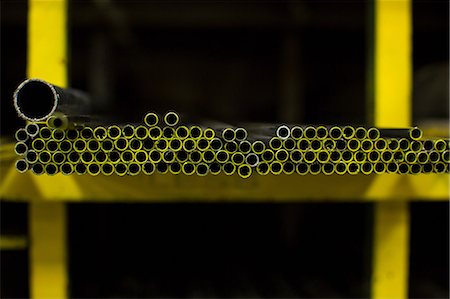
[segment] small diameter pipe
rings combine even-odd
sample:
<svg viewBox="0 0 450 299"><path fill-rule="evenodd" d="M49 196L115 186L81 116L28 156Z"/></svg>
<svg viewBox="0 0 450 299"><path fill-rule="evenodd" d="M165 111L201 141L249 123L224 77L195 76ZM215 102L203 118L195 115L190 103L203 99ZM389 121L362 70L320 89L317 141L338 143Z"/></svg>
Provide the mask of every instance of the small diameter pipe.
<svg viewBox="0 0 450 299"><path fill-rule="evenodd" d="M331 174L335 173L335 164L331 163L324 163L322 166L322 172L326 175L333 175Z"/></svg>
<svg viewBox="0 0 450 299"><path fill-rule="evenodd" d="M147 152L143 150L140 150L135 153L135 158L136 162L142 164L149 160L148 154Z"/></svg>
<svg viewBox="0 0 450 299"><path fill-rule="evenodd" d="M168 164L175 162L176 157L174 152L172 151L167 151L163 153L162 158L163 161Z"/></svg>
<svg viewBox="0 0 450 299"><path fill-rule="evenodd" d="M66 159L66 155L60 152L55 152L57 153L53 153L52 157L52 161L56 164L62 164Z"/></svg>
<svg viewBox="0 0 450 299"><path fill-rule="evenodd" d="M198 139L198 138L202 137L203 133L203 131L201 127L194 125L195 126L191 126L187 129L189 129L189 136L194 139Z"/></svg>
<svg viewBox="0 0 450 299"><path fill-rule="evenodd" d="M94 135L93 130L91 127L85 127L81 130L80 134L81 138L85 139L89 139L93 138Z"/></svg>
<svg viewBox="0 0 450 299"><path fill-rule="evenodd" d="M305 163L301 163L296 165L296 173L300 175L306 175L309 171L309 164Z"/></svg>
<svg viewBox="0 0 450 299"><path fill-rule="evenodd" d="M94 159L97 163L102 163L106 162L106 161L108 157L106 153L101 151L100 151L95 154Z"/></svg>
<svg viewBox="0 0 450 299"><path fill-rule="evenodd" d="M282 163L278 161L275 161L270 163L270 167L269 168L271 173L275 175L277 175L281 174L283 170Z"/></svg>
<svg viewBox="0 0 450 299"><path fill-rule="evenodd" d="M87 172L87 168L85 164L81 163L77 163L79 164L76 164L74 170L75 168L75 173L79 175L82 175L86 173Z"/></svg>
<svg viewBox="0 0 450 299"><path fill-rule="evenodd" d="M238 146L236 142L234 141L228 141L230 142L226 142L224 146L224 149L231 154L232 153L236 152L238 150Z"/></svg>
<svg viewBox="0 0 450 299"><path fill-rule="evenodd" d="M69 175L73 173L74 171L74 166L70 163L67 162L63 164L60 167L60 172L64 175Z"/></svg>
<svg viewBox="0 0 450 299"><path fill-rule="evenodd" d="M237 141L242 141L246 139L247 139L248 135L247 129L239 127L235 129L235 137Z"/></svg>
<svg viewBox="0 0 450 299"><path fill-rule="evenodd" d="M26 154L25 155L25 160L30 164L36 163L38 160L38 154L33 150L28 150Z"/></svg>
<svg viewBox="0 0 450 299"><path fill-rule="evenodd" d="M163 137L167 138L171 138L175 136L175 129L173 127L167 126L165 127L163 127L162 134Z"/></svg>
<svg viewBox="0 0 450 299"><path fill-rule="evenodd" d="M358 173L359 173L360 169L360 165L359 164L354 162L351 162L347 164L347 173L351 174L349 175L354 175Z"/></svg>
<svg viewBox="0 0 450 299"><path fill-rule="evenodd" d="M113 174L114 172L114 165L111 163L104 163L102 164L101 165L101 173L106 176L109 176Z"/></svg>
<svg viewBox="0 0 450 299"><path fill-rule="evenodd" d="M142 147L142 141L136 138L134 138L129 141L129 147L131 150L136 151L140 150Z"/></svg>
<svg viewBox="0 0 450 299"><path fill-rule="evenodd" d="M171 112L167 112L164 116L164 123L168 126L175 126L179 123L180 119L179 115L175 112L173 111L169 111Z"/></svg>
<svg viewBox="0 0 450 299"><path fill-rule="evenodd" d="M27 131L23 128L21 128L16 131L15 136L16 140L19 141L23 142L27 141L29 136L28 135Z"/></svg>
<svg viewBox="0 0 450 299"><path fill-rule="evenodd" d="M128 174L132 176L138 175L141 171L141 165L137 163L133 162L128 165Z"/></svg>
<svg viewBox="0 0 450 299"><path fill-rule="evenodd" d="M361 164L361 172L366 175L368 175L372 173L373 171L373 164L370 162L365 162Z"/></svg>
<svg viewBox="0 0 450 299"><path fill-rule="evenodd" d="M195 150L197 145L196 140L191 138L188 138L183 141L183 150L187 152L191 152Z"/></svg>
<svg viewBox="0 0 450 299"><path fill-rule="evenodd" d="M101 170L99 164L95 163L89 163L87 166L87 173L92 176L97 176L99 174Z"/></svg>
<svg viewBox="0 0 450 299"><path fill-rule="evenodd" d="M38 163L35 164L31 166L31 171L32 169L33 174L38 175L42 175L44 172L44 166L42 164Z"/></svg>
<svg viewBox="0 0 450 299"><path fill-rule="evenodd" d="M215 152L211 150L208 150L202 153L202 161L206 162L207 163L213 163L216 158L216 154ZM238 154L242 155L243 158L243 154L241 153L235 153L235 155Z"/></svg>
<svg viewBox="0 0 450 299"><path fill-rule="evenodd" d="M51 176L55 175L59 170L57 166L55 165L57 164L52 163L48 163L44 166L45 172L45 173Z"/></svg>
<svg viewBox="0 0 450 299"><path fill-rule="evenodd" d="M38 79L28 79L21 83L16 90L13 97L14 106L19 116L24 119L30 121L42 121L48 118L56 111L62 112L69 115L80 115L89 114L91 111L90 99L87 95L79 91L72 89L64 89L51 84L51 83Z"/></svg>
<svg viewBox="0 0 450 299"><path fill-rule="evenodd" d="M182 170L183 174L187 175L191 175L195 173L195 165L193 163L189 162L184 162L182 166Z"/></svg>
<svg viewBox="0 0 450 299"><path fill-rule="evenodd" d="M147 175L150 175L154 173L155 169L155 164L151 162L147 162L143 164L142 169L143 173Z"/></svg>
<svg viewBox="0 0 450 299"><path fill-rule="evenodd" d="M179 126L178 128L177 126L175 133L176 137L180 139L184 139L188 137L189 135L189 129L185 126Z"/></svg>
<svg viewBox="0 0 450 299"><path fill-rule="evenodd" d="M286 150L282 149L281 150L277 150L275 153L275 159L280 162L284 162L288 160L289 158L289 154Z"/></svg>
<svg viewBox="0 0 450 299"><path fill-rule="evenodd" d="M215 131L211 128L205 128L203 131L203 137L207 139L208 140L212 140L215 136ZM246 131L245 132L246 134Z"/></svg>
<svg viewBox="0 0 450 299"><path fill-rule="evenodd" d="M247 153L245 160L246 164L250 166L251 167L256 167L258 165L259 161L259 156L254 153L249 153L248 155Z"/></svg>
<svg viewBox="0 0 450 299"><path fill-rule="evenodd" d="M346 126L342 129L343 133L343 137L346 139L350 139L354 137L355 133L355 128L351 126Z"/></svg>
<svg viewBox="0 0 450 299"><path fill-rule="evenodd" d="M295 140L291 138L290 138L283 140L283 148L289 151L291 151L295 149L297 145Z"/></svg>
<svg viewBox="0 0 450 299"><path fill-rule="evenodd" d="M294 173L296 168L294 164L292 162L288 161L284 163L283 164L283 173L287 175L290 175Z"/></svg>
<svg viewBox="0 0 450 299"><path fill-rule="evenodd" d="M334 163L337 163L341 161L342 159L342 152L340 151L333 151L331 152L330 153L330 161Z"/></svg>
<svg viewBox="0 0 450 299"><path fill-rule="evenodd" d="M28 148L27 144L24 142L18 142L15 144L14 151L17 155L23 155L27 152Z"/></svg>
<svg viewBox="0 0 450 299"><path fill-rule="evenodd" d="M66 153L70 152L72 149L72 142L71 142L68 140L64 140L59 143L58 147L61 152Z"/></svg>
<svg viewBox="0 0 450 299"><path fill-rule="evenodd" d="M299 140L303 135L303 128L299 126L295 126L291 128L290 136L295 140Z"/></svg>
<svg viewBox="0 0 450 299"><path fill-rule="evenodd" d="M114 164L116 164L120 162L120 152L119 152L115 150L114 150L108 153L108 161Z"/></svg>
<svg viewBox="0 0 450 299"><path fill-rule="evenodd" d="M138 139L141 140L143 140L147 138L149 133L147 128L144 126L140 125L135 128L134 136ZM95 130L94 133L95 135Z"/></svg>
<svg viewBox="0 0 450 299"><path fill-rule="evenodd" d="M218 138L213 138L210 142L210 148L215 151L217 151L221 149L222 149L223 145L222 141Z"/></svg>
<svg viewBox="0 0 450 299"><path fill-rule="evenodd" d="M15 163L15 167L17 171L21 173L25 173L29 168L29 166L28 162L24 159L18 159Z"/></svg>
<svg viewBox="0 0 450 299"><path fill-rule="evenodd" d="M273 161L275 156L273 150L269 149L266 149L261 155L262 160L265 162L271 162Z"/></svg>
<svg viewBox="0 0 450 299"><path fill-rule="evenodd" d="M122 128L122 136L128 139L132 139L130 138L134 137L135 129L134 125L128 124Z"/></svg>
<svg viewBox="0 0 450 299"><path fill-rule="evenodd" d="M240 165L244 163L246 158L245 157L241 152L237 152L232 154L231 159L232 163L234 163L236 165Z"/></svg>
<svg viewBox="0 0 450 299"><path fill-rule="evenodd" d="M93 152L93 153L98 151L100 148L100 144L97 140L93 139L92 139L87 142L87 147L88 151Z"/></svg>
<svg viewBox="0 0 450 299"><path fill-rule="evenodd" d="M124 163L118 163L114 165L116 175L121 176L125 176L127 174L128 170L128 165Z"/></svg>
<svg viewBox="0 0 450 299"><path fill-rule="evenodd" d="M120 127L116 126L117 125L112 125L107 128L107 131L108 137L114 140L114 139L118 139L121 135L122 132L121 131Z"/></svg>
<svg viewBox="0 0 450 299"><path fill-rule="evenodd" d="M372 127L367 130L367 137L372 140L376 140L376 139L380 138L380 133L379 129Z"/></svg>
<svg viewBox="0 0 450 299"><path fill-rule="evenodd" d="M329 135L332 139L336 140L342 138L343 136L343 130L342 128L337 126L332 126L329 131Z"/></svg>
<svg viewBox="0 0 450 299"><path fill-rule="evenodd" d="M270 168L268 163L266 162L260 162L256 168L257 173L260 175L266 175L270 172Z"/></svg>
<svg viewBox="0 0 450 299"><path fill-rule="evenodd" d="M252 145L249 141L245 140L239 143L239 151L243 153L244 154L249 154L252 149Z"/></svg>
<svg viewBox="0 0 450 299"><path fill-rule="evenodd" d="M234 174L236 170L236 166L232 163L230 162L228 162L224 164L223 163L222 170L226 175L230 175Z"/></svg>
<svg viewBox="0 0 450 299"><path fill-rule="evenodd" d="M367 137L367 129L362 127L359 127L355 129L355 138L359 139L363 139Z"/></svg>
<svg viewBox="0 0 450 299"><path fill-rule="evenodd" d="M196 171L195 171L198 176L206 176L208 174L209 170L209 166L205 163L198 163L196 166Z"/></svg>
<svg viewBox="0 0 450 299"><path fill-rule="evenodd" d="M336 164L335 165L335 173L339 175L341 175L345 174L345 173L347 169L347 167L345 163L340 162Z"/></svg>
<svg viewBox="0 0 450 299"><path fill-rule="evenodd" d="M177 162L176 162L169 164L169 171L171 174L175 174L176 175L180 173L181 173L181 164Z"/></svg>
<svg viewBox="0 0 450 299"><path fill-rule="evenodd" d="M148 127L152 127L157 125L159 121L159 115L153 112L150 112L146 114L144 118L144 122Z"/></svg>
<svg viewBox="0 0 450 299"><path fill-rule="evenodd" d="M309 170L310 174L315 175L319 174L321 172L322 168L320 164L318 163L313 163L312 165L311 163Z"/></svg>
<svg viewBox="0 0 450 299"><path fill-rule="evenodd" d="M221 165L218 163L215 162L210 164L210 173L213 175L218 175L221 171Z"/></svg>
<svg viewBox="0 0 450 299"><path fill-rule="evenodd" d="M39 126L35 123L28 123L27 125L26 123L25 129L28 135L33 138L39 134Z"/></svg>
<svg viewBox="0 0 450 299"><path fill-rule="evenodd" d="M56 152L54 151L58 150L58 143L54 140L48 140L46 143L46 149L51 152Z"/></svg>
<svg viewBox="0 0 450 299"><path fill-rule="evenodd" d="M50 139L52 134L52 130L50 128L46 127L41 127L39 131L39 135L42 139L46 140ZM77 131L76 131L77 133L79 132Z"/></svg>
<svg viewBox="0 0 450 299"><path fill-rule="evenodd" d="M265 144L261 141L259 140L257 140L253 142L251 147L253 152L257 154L261 154L265 149L266 148Z"/></svg>
<svg viewBox="0 0 450 299"><path fill-rule="evenodd" d="M386 171L386 164L381 162L377 162L376 164L375 162L374 168L374 172L377 174L385 173Z"/></svg>
<svg viewBox="0 0 450 299"><path fill-rule="evenodd" d="M316 128L316 137L319 139L325 139L328 135L328 129L324 126L320 126Z"/></svg>

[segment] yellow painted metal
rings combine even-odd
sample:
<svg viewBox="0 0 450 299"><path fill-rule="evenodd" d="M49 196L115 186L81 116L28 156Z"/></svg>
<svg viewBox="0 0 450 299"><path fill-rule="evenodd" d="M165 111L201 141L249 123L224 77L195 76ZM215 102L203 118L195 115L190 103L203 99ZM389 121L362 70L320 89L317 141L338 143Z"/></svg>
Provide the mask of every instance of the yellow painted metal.
<svg viewBox="0 0 450 299"><path fill-rule="evenodd" d="M68 298L68 278L66 266L67 252L65 236L66 236L66 224L65 205L61 203L41 203L32 203L29 210L30 230L30 260L31 264L30 271L31 285L30 292L31 298Z"/></svg>
<svg viewBox="0 0 450 299"><path fill-rule="evenodd" d="M396 1L382 0L375 0L375 64L374 68L375 72L374 80L375 85L374 118L376 127L408 127L411 123L411 42L412 37L411 28L411 17L412 9L410 0L400 0Z"/></svg>
<svg viewBox="0 0 450 299"><path fill-rule="evenodd" d="M389 1L385 0L375 0L375 12L374 91L374 125L378 127L407 127L411 125L411 33L412 5L410 0ZM408 298L409 220L409 202L380 202L375 204L374 213L374 236L372 282L371 294L372 298ZM370 192L379 195L395 192L408 193L415 189L409 182L405 182L403 176L396 176L392 179L388 179L384 176L379 176Z"/></svg>
<svg viewBox="0 0 450 299"><path fill-rule="evenodd" d="M32 298L67 298L67 272L65 227L65 203L31 203L29 216L31 245L30 250L30 290ZM29 0L28 31L28 57L27 74L29 78L40 78L62 87L67 85L67 6L67 0L54 0L50 1L34 0ZM51 179L45 176L32 176L31 180L34 184L35 197L54 197L61 192L65 195L76 196L80 193L73 177L56 176ZM23 176L16 175L16 179L11 179L12 185L17 188L17 181L30 179Z"/></svg>
<svg viewBox="0 0 450 299"><path fill-rule="evenodd" d="M25 236L1 235L3 236L0 236L0 250L22 250L27 248L27 240Z"/></svg>

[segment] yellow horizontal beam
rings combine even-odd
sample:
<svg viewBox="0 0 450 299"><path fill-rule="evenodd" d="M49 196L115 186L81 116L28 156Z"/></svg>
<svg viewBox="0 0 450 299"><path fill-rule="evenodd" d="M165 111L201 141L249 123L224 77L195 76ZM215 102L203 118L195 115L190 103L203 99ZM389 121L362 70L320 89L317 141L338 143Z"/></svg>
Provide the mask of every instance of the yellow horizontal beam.
<svg viewBox="0 0 450 299"><path fill-rule="evenodd" d="M24 236L4 235L5 236L0 236L0 250L21 250L26 249L28 245L27 238Z"/></svg>
<svg viewBox="0 0 450 299"><path fill-rule="evenodd" d="M7 179L2 189L1 197L10 200L39 201L51 200L56 201L111 201L122 202L126 201L155 202L178 201L247 201L251 202L266 201L284 201L288 202L305 201L371 201L448 200L450 195L449 188L449 174L430 174L408 175L387 174L357 175L313 175L301 176L296 174L292 175L273 175L263 176L255 175L245 180L236 175L230 176L223 175L203 177L165 174L144 175L119 177L115 175L107 176L72 175L73 180L77 186L77 192L71 192L72 186L60 184L66 177L61 174L53 176L43 175L40 184L36 184L30 172L20 174L14 171L11 179Z"/></svg>

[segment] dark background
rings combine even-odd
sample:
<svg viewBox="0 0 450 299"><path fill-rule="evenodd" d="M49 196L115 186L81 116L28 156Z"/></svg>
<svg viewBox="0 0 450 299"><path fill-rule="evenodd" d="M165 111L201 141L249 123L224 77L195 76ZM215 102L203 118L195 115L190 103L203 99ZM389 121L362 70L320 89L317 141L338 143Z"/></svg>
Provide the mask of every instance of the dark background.
<svg viewBox="0 0 450 299"><path fill-rule="evenodd" d="M361 1L338 1L260 2L256 1L213 2L71 1L69 9L69 85L89 92L95 100L98 110L126 121L140 122L145 111L177 110L194 119L211 118L228 122L249 121L349 124L368 124L366 101L370 101L370 3ZM68 208L70 257L71 297L310 297L320 298L343 297L368 297L369 291L372 204L311 204L160 204L156 205L70 204ZM434 118L448 121L448 99L449 9L447 1L413 1L413 76L414 124ZM449 296L448 275L448 203L411 203L410 298L443 298ZM26 47L27 1L1 1L1 136L8 137L22 124L12 108L12 92L26 76ZM27 251L1 251L1 297L28 297ZM27 234L27 205L1 202L1 234Z"/></svg>

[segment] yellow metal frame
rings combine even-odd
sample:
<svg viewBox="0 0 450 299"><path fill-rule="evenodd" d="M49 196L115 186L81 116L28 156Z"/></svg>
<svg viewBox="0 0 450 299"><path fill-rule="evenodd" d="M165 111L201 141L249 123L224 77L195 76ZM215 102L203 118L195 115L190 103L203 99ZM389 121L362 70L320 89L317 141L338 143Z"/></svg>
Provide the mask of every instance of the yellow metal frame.
<svg viewBox="0 0 450 299"><path fill-rule="evenodd" d="M374 92L374 113L375 127L407 127L411 125L411 42L412 38L411 33L412 4L410 0L389 1L385 0L375 0L375 13ZM408 298L409 226L409 202L377 202L374 209L374 236L371 298ZM391 190L405 185L400 183L401 177L397 176L391 181L384 181L384 177L380 177L379 190Z"/></svg>
<svg viewBox="0 0 450 299"><path fill-rule="evenodd" d="M29 208L29 219L31 244L29 249L30 263L30 298L68 298L68 293L67 283L68 279L66 252L66 225L65 204L61 202L52 203L32 202ZM50 1L34 0L29 0L28 45L28 57L27 74L29 78L40 78L62 87L67 86L67 30L66 26L67 18L67 0L54 0ZM37 188L41 194L55 194L55 186L73 186L73 179L69 177L50 180L45 176L39 177L33 176L31 180Z"/></svg>

